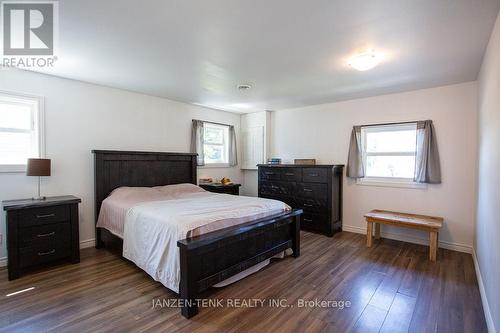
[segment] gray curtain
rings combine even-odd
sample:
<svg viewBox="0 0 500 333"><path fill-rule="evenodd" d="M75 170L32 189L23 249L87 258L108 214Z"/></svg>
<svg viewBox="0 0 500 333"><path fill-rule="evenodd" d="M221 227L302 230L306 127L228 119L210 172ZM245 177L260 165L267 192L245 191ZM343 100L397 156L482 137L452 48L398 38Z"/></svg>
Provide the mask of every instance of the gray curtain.
<svg viewBox="0 0 500 333"><path fill-rule="evenodd" d="M204 130L203 121L193 119L192 122L191 146L191 153L198 153L197 159L197 163L199 167L205 165L204 160L203 140L204 136Z"/></svg>
<svg viewBox="0 0 500 333"><path fill-rule="evenodd" d="M229 165L231 166L235 166L238 164L237 155L237 151L236 136L234 126L230 125L232 126L229 126L229 157Z"/></svg>
<svg viewBox="0 0 500 333"><path fill-rule="evenodd" d="M431 120L417 121L417 136L416 159L414 181L420 183L441 184L441 173L438 148L437 143L434 126Z"/></svg>
<svg viewBox="0 0 500 333"><path fill-rule="evenodd" d="M364 178L364 167L362 151L361 134L361 126L354 126L351 133L350 143L348 157L347 169L346 176L352 178Z"/></svg>

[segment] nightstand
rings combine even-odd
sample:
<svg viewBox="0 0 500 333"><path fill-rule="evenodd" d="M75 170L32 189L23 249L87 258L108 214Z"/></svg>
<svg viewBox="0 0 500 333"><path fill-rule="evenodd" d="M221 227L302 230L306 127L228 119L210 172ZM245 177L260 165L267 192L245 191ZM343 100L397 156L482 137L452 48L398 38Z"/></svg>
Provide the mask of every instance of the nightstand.
<svg viewBox="0 0 500 333"><path fill-rule="evenodd" d="M44 200L13 200L3 201L3 208L7 214L6 218L8 265L8 276L9 280L15 279L26 272L60 262L65 261L76 263L80 262L79 241L79 226L78 205L82 200L73 196L61 196L57 197L48 197Z"/></svg>
<svg viewBox="0 0 500 333"><path fill-rule="evenodd" d="M239 188L242 184L234 184L224 185L220 183L210 183L208 184L200 184L199 186L208 191L218 193L230 194L235 195L239 195Z"/></svg>

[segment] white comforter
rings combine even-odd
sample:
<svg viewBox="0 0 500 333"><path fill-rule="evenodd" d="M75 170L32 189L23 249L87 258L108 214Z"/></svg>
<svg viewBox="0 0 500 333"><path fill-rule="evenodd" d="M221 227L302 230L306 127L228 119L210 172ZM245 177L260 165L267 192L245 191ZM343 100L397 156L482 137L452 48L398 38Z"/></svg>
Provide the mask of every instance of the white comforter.
<svg viewBox="0 0 500 333"><path fill-rule="evenodd" d="M132 261L156 280L175 292L179 291L180 274L179 251L177 247L177 241L196 234L196 230L203 230L202 234L232 225L239 224L290 209L287 205L279 201L259 198L209 193L211 192L199 192L197 193L190 193L178 199L141 203L128 210L125 220L123 240L123 256Z"/></svg>

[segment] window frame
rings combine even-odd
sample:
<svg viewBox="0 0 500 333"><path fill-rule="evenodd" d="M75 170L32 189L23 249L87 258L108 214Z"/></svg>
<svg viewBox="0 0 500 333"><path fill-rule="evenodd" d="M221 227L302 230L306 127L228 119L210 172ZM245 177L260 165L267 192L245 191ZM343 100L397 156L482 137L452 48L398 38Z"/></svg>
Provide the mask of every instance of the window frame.
<svg viewBox="0 0 500 333"><path fill-rule="evenodd" d="M204 162L203 168L213 168L230 167L229 160L229 129L230 125L215 123L207 121L203 121L203 130L208 127L217 128L222 128L224 131L222 144L211 143L205 142L205 136L204 134L203 149L205 149L205 145L216 146L222 146L223 148L224 155L226 162L208 163L205 157Z"/></svg>
<svg viewBox="0 0 500 333"><path fill-rule="evenodd" d="M415 142L415 152L399 151L401 152L367 152L367 137L366 133L372 132L384 132L408 130L417 130L417 122L410 122L408 123L384 124L373 126L365 126L361 128L361 141L363 165L365 174L365 177L356 179L357 184L364 185L388 187L417 188L427 188L426 184L418 183L413 181L413 177L409 178L401 177L387 177L367 176L367 156L415 156L416 159L416 139Z"/></svg>
<svg viewBox="0 0 500 333"><path fill-rule="evenodd" d="M32 130L20 130L16 129L0 128L0 132L34 132L37 141L36 143L38 152L37 156L32 157L45 158L45 122L44 97L39 95L0 90L0 104L2 99L10 99L15 102L17 101L24 104L27 100L35 106L32 116ZM22 173L26 172L27 160L25 164L0 164L0 173Z"/></svg>

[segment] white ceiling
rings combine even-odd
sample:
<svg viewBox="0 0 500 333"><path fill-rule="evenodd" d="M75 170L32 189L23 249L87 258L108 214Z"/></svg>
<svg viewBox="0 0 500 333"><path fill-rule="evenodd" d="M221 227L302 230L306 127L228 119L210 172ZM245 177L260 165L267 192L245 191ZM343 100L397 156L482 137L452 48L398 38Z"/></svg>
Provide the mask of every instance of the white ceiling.
<svg viewBox="0 0 500 333"><path fill-rule="evenodd" d="M500 0L200 0L105 0L60 0L60 55L55 68L44 72L55 75L211 107L239 112L283 109L476 80L488 39L500 6ZM384 52L385 59L379 66L369 72L358 72L347 66L347 57L368 49ZM241 83L250 83L254 88L242 93L235 87Z"/></svg>

